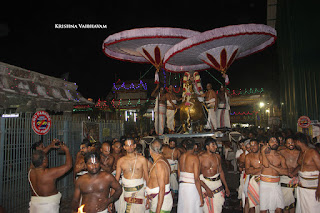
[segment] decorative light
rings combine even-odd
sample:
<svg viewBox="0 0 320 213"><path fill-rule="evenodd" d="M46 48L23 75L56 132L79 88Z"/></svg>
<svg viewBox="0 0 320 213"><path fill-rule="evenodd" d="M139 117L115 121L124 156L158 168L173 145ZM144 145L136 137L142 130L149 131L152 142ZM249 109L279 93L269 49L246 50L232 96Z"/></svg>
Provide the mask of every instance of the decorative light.
<svg viewBox="0 0 320 213"><path fill-rule="evenodd" d="M230 112L230 115L251 115L259 113L260 112L255 111L249 112L250 111L246 112Z"/></svg>
<svg viewBox="0 0 320 213"><path fill-rule="evenodd" d="M19 113L14 113L12 114L2 114L2 117L5 118L14 118L19 117Z"/></svg>
<svg viewBox="0 0 320 213"><path fill-rule="evenodd" d="M259 104L260 108L264 107L265 106L264 102L260 102Z"/></svg>
<svg viewBox="0 0 320 213"><path fill-rule="evenodd" d="M128 114L127 113L129 112L125 111L125 121L128 121Z"/></svg>
<svg viewBox="0 0 320 213"><path fill-rule="evenodd" d="M116 83L113 83L113 86L115 90L119 90L123 88L124 89L128 90L132 90L133 88L133 90L143 88L145 90L147 90L147 83L144 83L141 79L139 83L136 87L132 82L129 87L126 87L126 83L124 81L120 87L116 87Z"/></svg>

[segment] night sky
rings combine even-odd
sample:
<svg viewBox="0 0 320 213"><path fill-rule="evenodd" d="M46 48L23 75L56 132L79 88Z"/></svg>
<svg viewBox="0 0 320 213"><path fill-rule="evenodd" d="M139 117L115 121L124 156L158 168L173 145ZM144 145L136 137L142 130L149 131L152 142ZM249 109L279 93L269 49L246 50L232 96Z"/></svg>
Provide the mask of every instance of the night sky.
<svg viewBox="0 0 320 213"><path fill-rule="evenodd" d="M59 78L69 72L69 81L77 83L79 92L86 98L103 98L107 95L116 79L127 80L136 80L150 68L151 64L138 64L120 61L106 57L102 50L103 40L112 34L125 30L143 27L172 27L185 28L202 32L222 26L250 23L266 24L267 5L265 0L261 1L251 0L226 0L222 1L213 1L209 4L204 2L192 1L181 3L177 1L159 1L143 3L138 1L127 2L123 1L93 1L85 3L69 3L65 1L42 4L32 4L28 2L12 3L7 7L2 9L0 16L0 61L30 70ZM228 71L231 82L230 89L257 87L271 87L277 77L276 51L276 44L262 52L234 62ZM55 24L106 24L108 29L55 29ZM214 80L206 73L202 72L203 83ZM154 68L147 73L146 77L152 79L154 75ZM221 75L211 68L210 72L219 79Z"/></svg>

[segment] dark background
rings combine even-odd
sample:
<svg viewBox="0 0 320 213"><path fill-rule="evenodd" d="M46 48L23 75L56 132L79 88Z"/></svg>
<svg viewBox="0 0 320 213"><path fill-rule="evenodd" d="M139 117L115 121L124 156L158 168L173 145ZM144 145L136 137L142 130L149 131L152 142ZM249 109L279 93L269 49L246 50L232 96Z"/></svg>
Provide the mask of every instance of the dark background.
<svg viewBox="0 0 320 213"><path fill-rule="evenodd" d="M72 3L56 1L50 4L23 2L19 3L10 3L0 14L0 61L30 70L55 77L67 77L68 81L75 82L79 86L78 90L84 97L96 99L106 97L114 82L119 78L124 81L129 80L136 80L150 69L151 64L138 64L121 61L109 58L102 53L102 42L110 35L125 30L143 27L172 27L185 28L202 32L222 26L250 23L266 24L267 8L267 1L243 0L226 0L206 2L194 1L181 3L173 1L168 2L162 1L145 2L133 1L129 2L121 1L98 1L83 3ZM274 88L277 83L277 67L276 44L259 53L235 61L228 70L229 77L231 82L230 89L249 88ZM105 24L109 27L105 29L55 29L55 24ZM216 90L219 86L207 72L201 72L202 83L213 82ZM222 82L221 74L211 68L210 73ZM154 67L144 77L154 79Z"/></svg>

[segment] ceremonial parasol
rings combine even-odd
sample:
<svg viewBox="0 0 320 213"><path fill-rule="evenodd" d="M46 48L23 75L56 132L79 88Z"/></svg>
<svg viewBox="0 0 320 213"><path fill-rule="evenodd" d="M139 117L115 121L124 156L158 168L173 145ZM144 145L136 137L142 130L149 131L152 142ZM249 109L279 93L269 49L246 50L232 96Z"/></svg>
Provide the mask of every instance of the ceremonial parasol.
<svg viewBox="0 0 320 213"><path fill-rule="evenodd" d="M109 36L104 40L103 45L103 50L106 55L113 58L126 61L142 63L150 63L155 66L157 70L156 75L156 84L159 79L158 74L157 74L162 66L164 54L173 46L178 43L185 39L201 33L191 30L178 28L160 27L155 27L153 28L140 28L128 30L123 31Z"/></svg>
<svg viewBox="0 0 320 213"><path fill-rule="evenodd" d="M276 31L271 27L260 24L243 24L241 25L228 26L207 31L184 40L174 46L169 50L166 53L163 60L165 69L170 72L175 72L198 71L209 69L211 67L219 71L224 75L235 59L241 58L257 52L261 51L274 43L276 39Z"/></svg>

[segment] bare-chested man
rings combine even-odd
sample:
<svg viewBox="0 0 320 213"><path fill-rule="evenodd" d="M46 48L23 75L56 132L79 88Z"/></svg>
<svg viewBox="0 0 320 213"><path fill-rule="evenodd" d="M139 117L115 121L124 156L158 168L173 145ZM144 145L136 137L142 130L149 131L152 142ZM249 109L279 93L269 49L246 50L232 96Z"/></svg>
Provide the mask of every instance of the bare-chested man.
<svg viewBox="0 0 320 213"><path fill-rule="evenodd" d="M198 96L203 97L205 97L205 100L208 112L208 119L205 129L209 129L213 130L217 128L216 112L218 104L217 96L215 91L213 90L211 82L206 85L207 91L203 94Z"/></svg>
<svg viewBox="0 0 320 213"><path fill-rule="evenodd" d="M179 161L178 173L179 179L179 192L177 212L180 213L201 213L203 212L202 208L204 204L201 188L200 175L200 161L198 157L194 152L196 148L195 141L191 139L185 139L183 141L186 145L186 153L184 153L180 156Z"/></svg>
<svg viewBox="0 0 320 213"><path fill-rule="evenodd" d="M32 195L30 203L30 213L44 212L49 213L58 213L60 204L61 194L56 187L56 180L65 174L71 169L72 165L72 158L68 148L65 144L61 143L60 145L60 149L65 152L66 158L65 164L58 167L48 168L48 159L45 153L41 150L36 150L32 155L32 164L35 167L29 170L28 178L32 191Z"/></svg>
<svg viewBox="0 0 320 213"><path fill-rule="evenodd" d="M294 213L295 211L295 202L294 191L297 186L298 182L298 178L297 177L291 178L288 176L284 175L280 177L280 181L283 194L285 207L284 210L285 213ZM300 151L295 148L295 146L294 141L292 136L290 136L285 139L285 149L280 150L280 154L285 158L287 167L288 167L288 172L292 172L298 165L297 161L300 153Z"/></svg>
<svg viewBox="0 0 320 213"><path fill-rule="evenodd" d="M114 158L113 170L112 174L115 176L116 175L116 171L117 163L120 158L124 156L122 152L122 148L121 143L120 141L115 141L113 145L112 146L112 152L111 154Z"/></svg>
<svg viewBox="0 0 320 213"><path fill-rule="evenodd" d="M229 96L230 96L228 92L224 86L221 86L220 90L217 96L218 97L218 101L217 118L217 128L222 128L224 127L231 128L230 119L230 109Z"/></svg>
<svg viewBox="0 0 320 213"><path fill-rule="evenodd" d="M101 169L106 172L111 173L113 172L114 158L110 153L111 149L109 142L105 141L106 142L103 142L101 147L100 150L101 154L100 155L101 160L100 161Z"/></svg>
<svg viewBox="0 0 320 213"><path fill-rule="evenodd" d="M271 136L268 141L268 144L263 146L261 149L262 162L262 166L260 186L260 209L261 213L265 213L269 210L270 211L281 212L284 207L284 203L283 194L279 183L280 179L279 175L288 175L288 171L285 158L277 151L279 146L279 139L275 136Z"/></svg>
<svg viewBox="0 0 320 213"><path fill-rule="evenodd" d="M237 150L236 155L237 162L240 174L239 182L238 195L238 199L240 199L240 206L242 206L242 196L244 184L245 176L245 158L246 148L244 144L244 140L241 140L239 143L239 150Z"/></svg>
<svg viewBox="0 0 320 213"><path fill-rule="evenodd" d="M124 200L119 208L119 212L129 212L133 213L138 212L145 212L145 192L144 179L148 184L148 161L144 156L138 155L135 151L136 145L133 138L127 138L124 143L124 148L128 154L125 156L120 158L117 163L116 174L116 179L119 181L121 173L123 173L122 180L123 190L123 194Z"/></svg>
<svg viewBox="0 0 320 213"><path fill-rule="evenodd" d="M297 189L297 212L301 211L304 212L319 212L320 208L320 164L320 155L315 149L308 147L308 140L306 135L302 133L296 133L294 136L294 142L297 147L301 149L301 153L298 162L299 166L297 167L299 171L298 170L299 179L300 183Z"/></svg>
<svg viewBox="0 0 320 213"><path fill-rule="evenodd" d="M225 201L224 196L224 186L225 188L226 194L229 198L230 192L228 186L226 182L224 173L222 169L221 162L221 158L219 154L216 154L217 147L216 140L212 138L207 138L205 141L205 146L206 152L199 156L200 164L200 173L201 173L200 177L203 195L204 196L205 204L203 208L203 212L208 213L212 211L216 213L222 212L222 207Z"/></svg>
<svg viewBox="0 0 320 213"><path fill-rule="evenodd" d="M31 147L33 151L37 150L41 150L42 151L46 154L52 149L58 149L61 147L59 146L61 142L57 139L53 139L51 143L47 146L45 147L43 143L43 141L41 141L41 140L34 143L33 143ZM31 162L29 170L30 169L33 169L34 167L32 163Z"/></svg>
<svg viewBox="0 0 320 213"><path fill-rule="evenodd" d="M80 145L80 150L77 154L75 164L73 170L74 174L74 178L76 179L84 174L88 173L87 172L86 166L84 160L84 156L89 152L90 146L90 142L88 139L84 139Z"/></svg>
<svg viewBox="0 0 320 213"><path fill-rule="evenodd" d="M255 208L258 208L259 204L259 179L261 171L261 159L259 145L257 139L251 139L249 145L250 143L250 148L251 152L245 156L245 171L246 175L250 175L250 179L248 185L247 193L248 195L248 199L247 201L249 205L249 212L255 212Z"/></svg>
<svg viewBox="0 0 320 213"><path fill-rule="evenodd" d="M174 117L176 109L178 109L178 107L177 103L178 99L174 93L173 92L173 87L171 84L168 88L168 92L166 94L167 108L166 112L167 122L167 128L169 129L169 133L174 133L175 129L175 126Z"/></svg>
<svg viewBox="0 0 320 213"><path fill-rule="evenodd" d="M170 183L169 179L170 175L170 168L169 163L164 157L161 153L162 151L162 144L159 140L154 140L150 145L150 154L154 161L153 165L150 169L149 178L148 184L146 190L150 204L150 213L158 213L171 212L172 207L173 203L173 199L170 190Z"/></svg>
<svg viewBox="0 0 320 213"><path fill-rule="evenodd" d="M100 163L100 157L98 153L94 152L88 152L84 159L89 173L83 175L76 180L74 194L72 202L72 208L73 212L78 212L78 208L80 205L84 205L84 212L89 213L107 213L109 204L111 204L118 199L122 192L121 186L111 174L101 170ZM110 188L114 189L115 191L109 199ZM111 205L108 209L111 210Z"/></svg>
<svg viewBox="0 0 320 213"><path fill-rule="evenodd" d="M156 98L155 102L154 113L154 122L155 130L157 135L162 135L164 131L166 114L166 94L164 93L164 89L162 86L160 89L160 84L157 84L157 86L153 92L152 92L151 96Z"/></svg>
<svg viewBox="0 0 320 213"><path fill-rule="evenodd" d="M244 157L244 166L243 183L243 187L241 196L242 206L244 210L244 213L248 213L249 212L249 208L248 191L248 187L250 179L250 174L247 174L245 168L245 161L246 157L250 152L251 154L250 139L244 139L244 143L245 151L239 156L243 159Z"/></svg>
<svg viewBox="0 0 320 213"><path fill-rule="evenodd" d="M172 139L169 139L169 146L163 146L162 155L167 159L169 163L171 168L170 183L171 193L172 191L174 197L174 193L178 193L178 186L179 188L178 179L178 173L177 175L178 167L178 160L181 154L179 150L179 149L176 148L177 142L178 141L174 138L170 138Z"/></svg>

